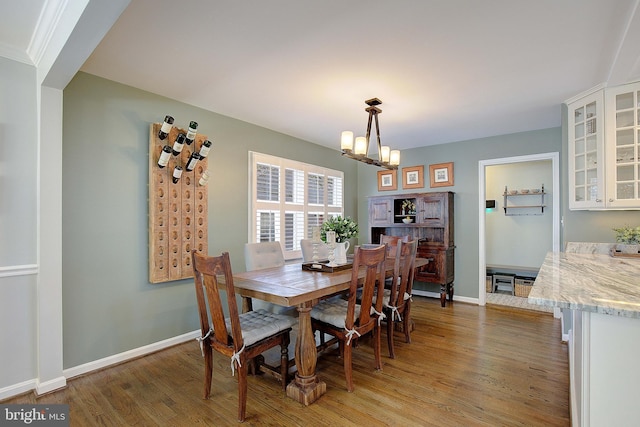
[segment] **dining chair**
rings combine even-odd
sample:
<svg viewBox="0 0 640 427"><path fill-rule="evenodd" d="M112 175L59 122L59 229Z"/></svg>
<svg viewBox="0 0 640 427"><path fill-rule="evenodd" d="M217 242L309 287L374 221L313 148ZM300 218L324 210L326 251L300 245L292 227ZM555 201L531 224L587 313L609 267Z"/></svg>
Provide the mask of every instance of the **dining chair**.
<svg viewBox="0 0 640 427"><path fill-rule="evenodd" d="M412 286L415 275L415 263L417 251L418 239L404 243L400 240L397 244L397 249L394 260L394 267L392 279L385 288L382 294L382 305L387 327L387 338L389 354L390 358L395 358L394 343L394 336L395 326L397 323L402 324L406 344L411 342L411 321L410 314ZM374 304L377 299L378 294L374 296Z"/></svg>
<svg viewBox="0 0 640 427"><path fill-rule="evenodd" d="M264 365L259 368L270 369L281 382L283 391L286 390L288 367L288 348L293 320L289 317L260 310L239 314L236 299L231 265L228 252L223 252L221 256L208 256L192 251L192 262L200 322L201 336L198 340L205 360L204 399L210 398L213 370L213 350L231 359L231 371L233 376L238 370L238 421L244 421L246 412L248 367L252 360L267 350L279 345L281 350L280 365L279 369ZM224 276L224 282L219 281L220 276ZM225 318L225 307L229 315Z"/></svg>
<svg viewBox="0 0 640 427"><path fill-rule="evenodd" d="M244 247L245 265L247 271L251 271L275 267L279 267L285 265L285 259L281 244L277 241L272 241L268 242L246 243ZM257 309L262 309L272 312L297 317L297 312L296 307L286 307L257 299L247 299L248 310Z"/></svg>
<svg viewBox="0 0 640 427"><path fill-rule="evenodd" d="M391 258L395 257L396 249L397 245L399 241L404 242L408 242L410 237L408 235L400 236L394 236L382 234L380 236L380 244L388 244L388 254L387 256Z"/></svg>
<svg viewBox="0 0 640 427"><path fill-rule="evenodd" d="M313 331L319 331L333 336L338 340L340 353L343 359L347 390L351 393L354 389L352 367L352 349L355 342L360 336L373 332L373 339L376 369L382 370L381 351L380 316L383 316L382 309L382 298L373 306L373 296L375 292L382 294L384 284L386 255L386 245L381 245L376 248L366 249L356 246L354 256L349 292L346 300L339 296L322 301L315 305L310 313ZM365 276L362 285L362 295L360 304L356 304L356 291L360 285L359 271L362 266L365 270Z"/></svg>
<svg viewBox="0 0 640 427"><path fill-rule="evenodd" d="M313 239L301 239L300 244L302 252L304 262L309 262L313 261ZM320 242L320 244L317 244L317 252L318 260L328 260L329 248L324 242Z"/></svg>

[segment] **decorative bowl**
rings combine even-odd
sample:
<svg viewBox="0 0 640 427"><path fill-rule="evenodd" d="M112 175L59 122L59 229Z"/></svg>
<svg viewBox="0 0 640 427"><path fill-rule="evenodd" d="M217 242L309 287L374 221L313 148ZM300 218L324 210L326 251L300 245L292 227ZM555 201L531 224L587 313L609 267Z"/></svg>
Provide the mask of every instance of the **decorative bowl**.
<svg viewBox="0 0 640 427"><path fill-rule="evenodd" d="M522 194L528 194L530 190L528 189L524 189L520 190Z"/></svg>
<svg viewBox="0 0 640 427"><path fill-rule="evenodd" d="M510 190L509 193L510 195L514 195L517 194L517 190Z"/></svg>
<svg viewBox="0 0 640 427"><path fill-rule="evenodd" d="M406 224L412 223L413 222L413 218L405 217L407 218L403 218L402 221Z"/></svg>
<svg viewBox="0 0 640 427"><path fill-rule="evenodd" d="M532 189L532 191L531 189L532 193L540 193L540 189Z"/></svg>

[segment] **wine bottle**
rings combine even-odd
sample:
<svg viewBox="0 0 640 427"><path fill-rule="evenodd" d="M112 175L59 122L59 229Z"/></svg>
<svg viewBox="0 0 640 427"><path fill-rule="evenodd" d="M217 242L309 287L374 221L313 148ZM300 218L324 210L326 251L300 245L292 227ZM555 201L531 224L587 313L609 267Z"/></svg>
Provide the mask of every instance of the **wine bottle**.
<svg viewBox="0 0 640 427"><path fill-rule="evenodd" d="M158 134L159 139L162 140L166 139L173 126L174 120L173 116L166 115L164 119L164 121Z"/></svg>
<svg viewBox="0 0 640 427"><path fill-rule="evenodd" d="M197 163L200 159L200 157L199 153L194 151L191 155L187 163L186 167L186 171L190 172L190 171L194 170Z"/></svg>
<svg viewBox="0 0 640 427"><path fill-rule="evenodd" d="M199 180L199 185L202 186L206 185L207 184L210 177L210 172L207 170L205 170Z"/></svg>
<svg viewBox="0 0 640 427"><path fill-rule="evenodd" d="M211 141L207 140L206 139L203 143L199 152L200 158L202 159L206 158L210 150L212 144Z"/></svg>
<svg viewBox="0 0 640 427"><path fill-rule="evenodd" d="M172 179L172 180L174 184L178 183L183 171L181 166L177 165L176 165L173 172Z"/></svg>
<svg viewBox="0 0 640 427"><path fill-rule="evenodd" d="M184 146L185 138L185 134L181 133L179 133L174 143L172 150L172 154L177 156L182 150Z"/></svg>
<svg viewBox="0 0 640 427"><path fill-rule="evenodd" d="M165 145L163 148L158 161L158 165L160 168L164 168L167 164L171 155L172 151L172 149L169 145Z"/></svg>
<svg viewBox="0 0 640 427"><path fill-rule="evenodd" d="M187 145L191 145L195 139L197 127L198 127L198 123L194 121L190 121L189 128L187 132L186 139L186 143Z"/></svg>

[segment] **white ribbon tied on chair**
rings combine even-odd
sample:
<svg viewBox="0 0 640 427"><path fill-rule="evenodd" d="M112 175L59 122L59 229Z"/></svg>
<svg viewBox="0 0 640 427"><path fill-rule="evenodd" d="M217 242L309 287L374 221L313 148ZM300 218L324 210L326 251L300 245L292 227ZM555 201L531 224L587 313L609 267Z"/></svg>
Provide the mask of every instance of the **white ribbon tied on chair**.
<svg viewBox="0 0 640 427"><path fill-rule="evenodd" d="M383 321L386 317L386 315L384 313L376 311L374 307L371 307L371 311L372 313L377 315L378 316L377 320L378 324L378 326L380 326L382 319Z"/></svg>
<svg viewBox="0 0 640 427"><path fill-rule="evenodd" d="M236 375L235 374L235 366L234 362L238 363L238 367L242 367L240 360L240 355L244 350L246 345L243 344L243 346L238 352L233 354L231 358L231 366L232 376Z"/></svg>
<svg viewBox="0 0 640 427"><path fill-rule="evenodd" d="M202 356L204 357L203 345L203 341L207 338L209 337L212 332L212 329L209 329L209 330L205 336L199 337L196 338L199 344Z"/></svg>
<svg viewBox="0 0 640 427"><path fill-rule="evenodd" d="M360 337L361 335L357 330L353 329L349 330L347 330L347 332L346 337L348 338L346 344L348 347L354 334Z"/></svg>
<svg viewBox="0 0 640 427"><path fill-rule="evenodd" d="M391 321L393 321L397 314L398 321L400 321L401 323L402 319L400 313L397 307L395 306L386 306L391 309L392 318Z"/></svg>

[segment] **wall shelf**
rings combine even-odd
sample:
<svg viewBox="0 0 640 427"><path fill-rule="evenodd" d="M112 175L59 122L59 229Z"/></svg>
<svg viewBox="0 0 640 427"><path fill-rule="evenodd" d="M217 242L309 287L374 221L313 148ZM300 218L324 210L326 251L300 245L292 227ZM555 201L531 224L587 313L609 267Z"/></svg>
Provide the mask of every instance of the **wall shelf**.
<svg viewBox="0 0 640 427"><path fill-rule="evenodd" d="M545 194L544 183L540 190L536 192L529 190L509 190L506 185L503 195L504 199L504 212L506 216L539 215L543 215L545 207Z"/></svg>

